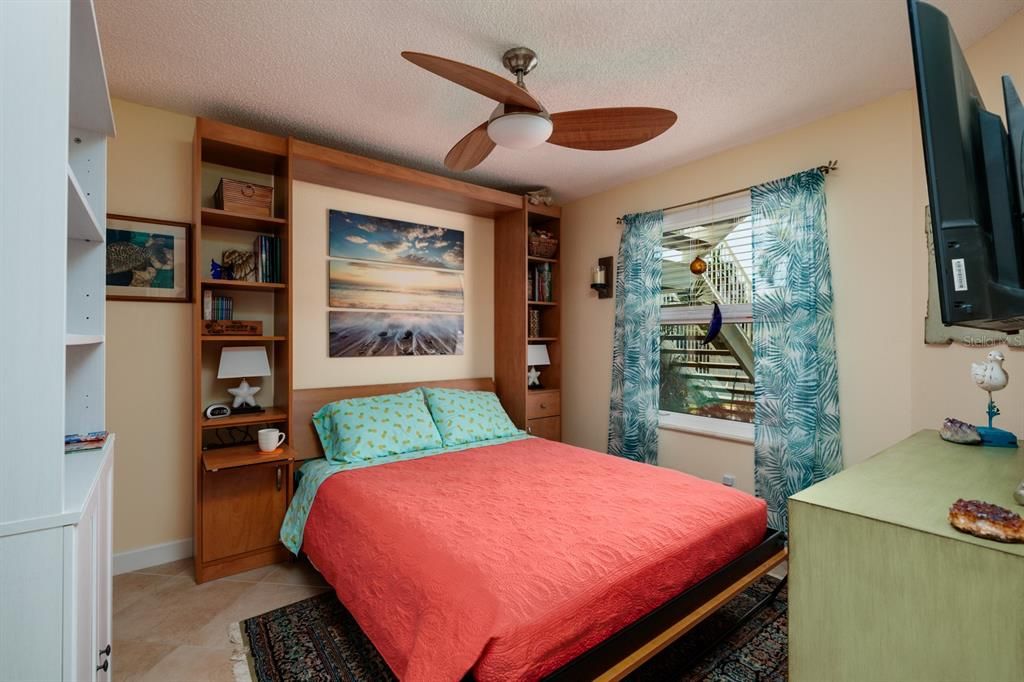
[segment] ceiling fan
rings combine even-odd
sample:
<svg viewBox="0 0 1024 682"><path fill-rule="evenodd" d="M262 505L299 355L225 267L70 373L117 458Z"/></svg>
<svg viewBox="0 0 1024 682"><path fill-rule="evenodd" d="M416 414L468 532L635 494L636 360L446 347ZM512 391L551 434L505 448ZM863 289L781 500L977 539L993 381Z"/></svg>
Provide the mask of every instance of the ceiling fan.
<svg viewBox="0 0 1024 682"><path fill-rule="evenodd" d="M662 134L676 122L677 115L669 110L645 107L625 107L586 109L550 114L526 88L523 78L539 64L535 52L525 47L509 49L503 56L503 65L517 77L515 83L485 70L437 56L407 51L401 53L405 59L435 74L498 102L489 119L472 130L451 149L445 159L445 166L454 171L470 170L482 162L497 145L514 149L530 149L546 142L565 147L584 150L618 150L638 145Z"/></svg>

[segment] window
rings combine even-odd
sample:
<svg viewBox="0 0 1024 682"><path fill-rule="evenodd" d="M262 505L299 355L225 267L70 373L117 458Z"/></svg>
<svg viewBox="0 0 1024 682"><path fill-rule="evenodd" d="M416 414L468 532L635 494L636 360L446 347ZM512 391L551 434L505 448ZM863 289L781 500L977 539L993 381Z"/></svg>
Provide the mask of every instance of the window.
<svg viewBox="0 0 1024 682"><path fill-rule="evenodd" d="M665 214L662 243L663 274L660 401L664 425L677 427L696 426L695 430L745 438L747 430L737 423L752 424L754 413L754 388L751 278L753 257L749 191L691 205ZM723 314L723 326L717 338L707 344L703 343L712 315L714 303L718 303ZM706 267L703 274L694 274L700 270L698 257Z"/></svg>

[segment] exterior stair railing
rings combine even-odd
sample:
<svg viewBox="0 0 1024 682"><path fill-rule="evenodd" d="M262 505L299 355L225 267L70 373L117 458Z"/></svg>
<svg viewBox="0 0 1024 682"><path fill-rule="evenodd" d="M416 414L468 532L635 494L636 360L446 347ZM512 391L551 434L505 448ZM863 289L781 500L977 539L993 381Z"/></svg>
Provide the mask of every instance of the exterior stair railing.
<svg viewBox="0 0 1024 682"><path fill-rule="evenodd" d="M702 340L706 324L673 325L664 329L662 356L685 383L688 378L701 380L699 386L689 385L688 390L702 392L706 398L719 404L717 416L751 421L753 416L753 386L754 376L752 342L752 322L724 324L716 342L709 346L703 346ZM716 301L719 305L748 304L751 300L752 284L750 276L728 243L723 240L702 256L709 266L702 277L696 279L688 291L675 294L671 305L710 305ZM674 358L686 359L682 366Z"/></svg>

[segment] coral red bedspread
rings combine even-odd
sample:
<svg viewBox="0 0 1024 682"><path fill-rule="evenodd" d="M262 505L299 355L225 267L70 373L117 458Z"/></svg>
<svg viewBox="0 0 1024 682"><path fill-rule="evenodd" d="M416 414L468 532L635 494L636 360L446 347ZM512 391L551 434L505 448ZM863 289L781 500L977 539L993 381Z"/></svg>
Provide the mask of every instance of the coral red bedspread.
<svg viewBox="0 0 1024 682"><path fill-rule="evenodd" d="M408 682L458 680L471 670L479 680L534 680L546 675L758 544L767 528L764 501L730 488L674 471L532 437L521 441L337 473L321 485L306 523L303 547L399 678Z"/></svg>

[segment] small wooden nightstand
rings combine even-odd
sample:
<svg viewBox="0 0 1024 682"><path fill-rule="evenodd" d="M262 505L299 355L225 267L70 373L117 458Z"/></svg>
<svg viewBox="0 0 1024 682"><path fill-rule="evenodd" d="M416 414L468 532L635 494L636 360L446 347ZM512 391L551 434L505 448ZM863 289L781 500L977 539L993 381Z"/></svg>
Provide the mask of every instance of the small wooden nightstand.
<svg viewBox="0 0 1024 682"><path fill-rule="evenodd" d="M550 440L560 440L560 389L538 389L527 392L527 430L530 434Z"/></svg>
<svg viewBox="0 0 1024 682"><path fill-rule="evenodd" d="M204 451L202 455L203 476L201 513L203 565L196 579L201 582L286 559L289 555L278 539L280 528L292 493L293 465L296 454L289 444L284 444L275 453L261 453L255 445L242 445Z"/></svg>

